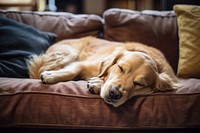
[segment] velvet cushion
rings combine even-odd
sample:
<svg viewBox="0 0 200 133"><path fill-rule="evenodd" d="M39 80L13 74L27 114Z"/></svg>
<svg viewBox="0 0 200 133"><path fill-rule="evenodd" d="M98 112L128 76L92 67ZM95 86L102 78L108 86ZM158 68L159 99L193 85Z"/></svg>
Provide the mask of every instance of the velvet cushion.
<svg viewBox="0 0 200 133"><path fill-rule="evenodd" d="M43 53L50 45L51 44L55 42L56 36L55 34L40 31L30 26L23 24L11 19L9 19L5 17L0 17L0 69L0 76L3 77L14 77L23 78L28 77L28 73L26 61L32 54L38 54L36 55Z"/></svg>
<svg viewBox="0 0 200 133"><path fill-rule="evenodd" d="M178 70L177 75L182 78L187 78L191 77L196 78L200 78L200 6L186 5L176 5L175 4L174 9L177 14L178 18L179 38L180 39L179 42L180 53L178 66Z"/></svg>

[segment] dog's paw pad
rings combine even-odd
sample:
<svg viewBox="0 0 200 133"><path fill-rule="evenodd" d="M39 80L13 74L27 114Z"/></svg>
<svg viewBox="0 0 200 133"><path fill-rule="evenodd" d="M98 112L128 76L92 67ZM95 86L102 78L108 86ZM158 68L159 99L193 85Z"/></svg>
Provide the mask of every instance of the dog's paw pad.
<svg viewBox="0 0 200 133"><path fill-rule="evenodd" d="M89 86L88 89L90 93L95 94L99 92L95 92L93 88L94 87Z"/></svg>
<svg viewBox="0 0 200 133"><path fill-rule="evenodd" d="M92 77L94 78L90 78L88 81L87 87L90 92L90 93L95 94L99 94L102 86L104 82L104 81L97 77Z"/></svg>
<svg viewBox="0 0 200 133"><path fill-rule="evenodd" d="M51 71L43 71L45 72L41 73L40 78L42 82L42 83L47 84L55 83L55 80L53 75Z"/></svg>
<svg viewBox="0 0 200 133"><path fill-rule="evenodd" d="M40 75L40 80L41 78L42 83L46 84L45 79L44 81L44 76L42 75Z"/></svg>

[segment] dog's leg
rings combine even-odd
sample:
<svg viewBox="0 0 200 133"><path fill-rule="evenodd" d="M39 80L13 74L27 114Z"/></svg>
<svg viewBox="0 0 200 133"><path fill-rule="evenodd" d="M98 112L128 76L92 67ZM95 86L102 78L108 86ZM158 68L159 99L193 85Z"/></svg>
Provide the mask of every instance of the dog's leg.
<svg viewBox="0 0 200 133"><path fill-rule="evenodd" d="M87 87L92 94L100 94L101 88L103 86L104 82L101 78L97 77L93 77L89 79L88 82Z"/></svg>
<svg viewBox="0 0 200 133"><path fill-rule="evenodd" d="M83 67L81 63L80 62L76 62L62 69L49 71L45 71L42 73L41 73L40 77L43 83L50 84L59 82L72 80L78 77L83 69Z"/></svg>
<svg viewBox="0 0 200 133"><path fill-rule="evenodd" d="M61 51L57 51L46 53L42 55L38 56L34 55L28 62L27 60L29 72L29 77L35 79L40 78L41 73L45 71L55 71L61 69L62 69L66 66L76 61L78 57L79 51L73 50L73 48L67 47L69 50ZM72 51L69 51L70 49Z"/></svg>
<svg viewBox="0 0 200 133"><path fill-rule="evenodd" d="M69 51L65 52L67 51L64 52L60 51L56 51L58 52L55 52L43 55L43 65L40 69L40 72L52 70L56 70L64 68L64 66L66 66L75 61L77 57L78 56L76 52L73 53Z"/></svg>

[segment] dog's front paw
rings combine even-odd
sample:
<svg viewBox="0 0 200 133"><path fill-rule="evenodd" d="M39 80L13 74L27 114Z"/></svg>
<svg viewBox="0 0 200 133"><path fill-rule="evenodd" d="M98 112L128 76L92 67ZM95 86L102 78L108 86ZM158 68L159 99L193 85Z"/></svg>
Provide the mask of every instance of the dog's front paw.
<svg viewBox="0 0 200 133"><path fill-rule="evenodd" d="M97 77L93 77L89 79L88 82L87 86L89 91L93 94L100 94L101 88L103 86L104 82L103 80Z"/></svg>
<svg viewBox="0 0 200 133"><path fill-rule="evenodd" d="M42 82L42 83L47 84L51 84L56 83L55 76L53 72L51 71L45 71L41 73L40 78Z"/></svg>

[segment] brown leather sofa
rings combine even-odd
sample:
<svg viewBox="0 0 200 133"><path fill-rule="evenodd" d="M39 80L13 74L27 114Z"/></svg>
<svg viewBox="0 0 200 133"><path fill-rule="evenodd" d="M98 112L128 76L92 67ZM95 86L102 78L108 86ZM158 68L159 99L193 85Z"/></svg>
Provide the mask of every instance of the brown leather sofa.
<svg viewBox="0 0 200 133"><path fill-rule="evenodd" d="M138 96L131 99L121 106L116 108L107 104L97 95L90 94L87 89L87 82L82 80L76 81L62 82L50 85L42 84L40 80L35 79L0 77L0 130L15 132L86 132L90 133L97 132L113 132L117 133L128 132L150 132L148 131L161 132L186 131L190 132L195 128L200 128L200 80L196 78L179 79L181 86L179 90L164 93L159 92L146 96ZM58 35L57 41L64 39L81 37L90 35L103 38L109 40L126 42L127 41L134 41L141 42L159 49L163 52L176 73L177 71L179 56L179 43L177 17L173 11L162 12L156 11L134 11L118 9L111 9L104 12L103 17L87 14L81 15L77 15L69 13L33 12L0 11L0 16L4 16L32 26L42 31L46 31L54 33Z"/></svg>

